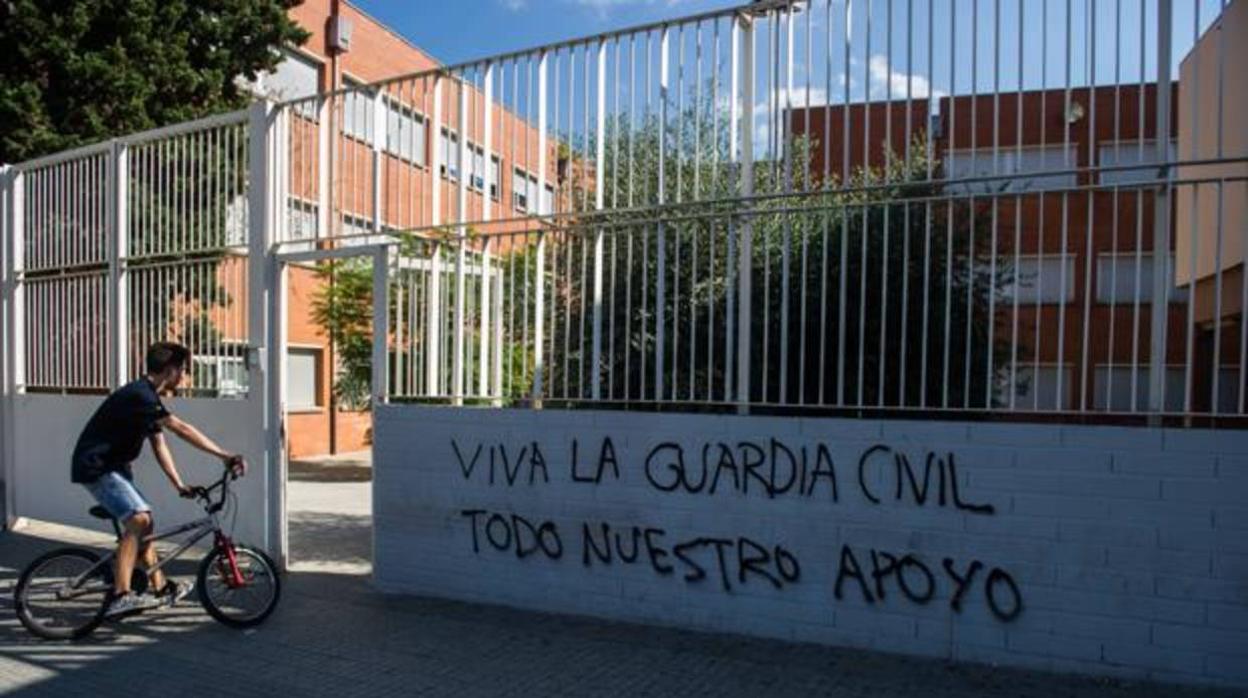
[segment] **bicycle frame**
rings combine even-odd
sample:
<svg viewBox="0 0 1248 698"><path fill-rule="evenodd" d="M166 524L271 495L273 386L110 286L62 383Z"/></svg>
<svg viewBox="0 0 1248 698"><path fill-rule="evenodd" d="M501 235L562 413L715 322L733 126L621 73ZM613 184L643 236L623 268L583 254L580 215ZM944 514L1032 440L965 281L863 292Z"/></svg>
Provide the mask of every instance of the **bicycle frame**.
<svg viewBox="0 0 1248 698"><path fill-rule="evenodd" d="M141 539L140 547L191 532L195 532L170 553L158 559L156 565L146 570L149 575L162 568L169 562L179 557L187 550L210 534L215 534L215 545L224 549L230 564L230 578L227 582L232 586L241 586L244 582L238 569L231 539L222 533L217 512L213 512L193 521L178 526L168 531L154 533ZM68 598L98 590L96 587L81 587L83 581L103 566L112 564L117 554L115 549L74 579L68 587L74 591L57 593L59 598Z"/></svg>

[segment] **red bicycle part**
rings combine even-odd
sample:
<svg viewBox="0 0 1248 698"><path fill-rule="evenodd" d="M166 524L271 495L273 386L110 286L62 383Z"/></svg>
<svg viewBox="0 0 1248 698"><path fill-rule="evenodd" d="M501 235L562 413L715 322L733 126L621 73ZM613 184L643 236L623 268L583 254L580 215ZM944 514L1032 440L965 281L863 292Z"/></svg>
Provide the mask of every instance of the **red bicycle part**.
<svg viewBox="0 0 1248 698"><path fill-rule="evenodd" d="M228 564L228 568L220 570L222 574L223 580L229 587L235 589L243 587L246 583L237 564L237 559L235 549L232 542L228 537L218 534L217 541L217 547L225 552L225 559Z"/></svg>

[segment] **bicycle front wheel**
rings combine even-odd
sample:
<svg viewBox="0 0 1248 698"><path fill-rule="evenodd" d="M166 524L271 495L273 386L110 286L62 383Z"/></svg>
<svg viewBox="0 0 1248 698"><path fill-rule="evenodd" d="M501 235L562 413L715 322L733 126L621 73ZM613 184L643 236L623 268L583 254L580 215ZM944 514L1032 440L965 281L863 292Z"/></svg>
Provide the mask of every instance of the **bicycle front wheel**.
<svg viewBox="0 0 1248 698"><path fill-rule="evenodd" d="M276 608L280 595L280 580L276 566L262 551L242 545L233 546L239 578L235 578L225 549L216 546L201 562L197 577L200 599L206 611L216 620L230 627L245 628L256 626L265 620Z"/></svg>
<svg viewBox="0 0 1248 698"><path fill-rule="evenodd" d="M85 549L67 548L52 551L38 558L30 564L20 577L14 591L14 603L19 621L31 633L44 639L78 639L90 633L101 623L112 588L112 576L110 565L101 565L96 554Z"/></svg>

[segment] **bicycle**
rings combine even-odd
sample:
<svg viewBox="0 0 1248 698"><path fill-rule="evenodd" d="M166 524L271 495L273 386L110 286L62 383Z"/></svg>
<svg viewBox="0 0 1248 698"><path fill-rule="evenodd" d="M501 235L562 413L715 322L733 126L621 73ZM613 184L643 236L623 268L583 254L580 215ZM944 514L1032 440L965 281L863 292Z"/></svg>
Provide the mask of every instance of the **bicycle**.
<svg viewBox="0 0 1248 698"><path fill-rule="evenodd" d="M149 573L163 567L209 535L213 535L213 547L199 564L196 579L200 603L212 618L229 627L248 628L260 624L275 610L280 596L281 587L276 565L263 551L236 543L224 533L220 519L229 495L229 482L238 475L228 468L212 486L195 488L193 497L203 505L206 515L165 532L152 533L143 542L156 542L189 533L188 538L169 554L159 559L154 568L145 570L136 565L131 584L132 591L139 593L146 591ZM80 639L90 634L102 623L107 606L113 594L113 562L115 551L103 557L86 548L68 547L51 551L34 560L22 573L14 590L14 604L19 621L31 633L44 639ZM89 511L92 516L110 521L119 540L122 534L120 525L103 507L93 506ZM220 497L214 501L213 493L219 489Z"/></svg>

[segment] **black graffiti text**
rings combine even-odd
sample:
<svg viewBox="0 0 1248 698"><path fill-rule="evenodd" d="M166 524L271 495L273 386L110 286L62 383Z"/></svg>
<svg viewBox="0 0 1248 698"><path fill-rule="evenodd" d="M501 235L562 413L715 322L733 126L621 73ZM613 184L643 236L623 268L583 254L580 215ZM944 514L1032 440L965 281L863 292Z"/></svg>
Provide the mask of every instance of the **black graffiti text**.
<svg viewBox="0 0 1248 698"><path fill-rule="evenodd" d="M883 444L877 444L864 451L858 460L857 479L862 495L870 502L878 505L888 496L897 501L909 500L920 506L931 504L940 507L949 506L976 514L991 515L995 513L995 507L991 504L976 504L965 501L958 482L955 454L949 453L944 457L934 452L928 452L923 459L912 462L908 455ZM885 479L892 478L893 488L872 487L869 483L871 472L881 472Z"/></svg>
<svg viewBox="0 0 1248 698"><path fill-rule="evenodd" d="M950 608L955 612L961 612L968 593L979 584L987 607L999 621L1008 622L1015 620L1024 608L1020 591L1012 575L995 566L985 574L980 574L986 565L976 559L961 565L951 558L942 559L943 574L940 569L935 570L913 553L897 554L869 548L865 553L856 553L850 545L842 545L833 591L835 598L841 600L851 588L857 589L867 603L885 602L893 592L912 603L924 605L936 598L939 586L950 585Z"/></svg>
<svg viewBox="0 0 1248 698"><path fill-rule="evenodd" d="M469 519L472 533L472 544L474 553L480 554L484 543L501 552L512 552L520 559L539 553L552 560L560 559L563 554L563 544L556 525L549 520L535 524L521 515L499 513L478 509L460 511L462 516Z"/></svg>
<svg viewBox="0 0 1248 698"><path fill-rule="evenodd" d="M821 443L812 448L806 445L793 447L773 438L764 444L742 441L734 445L722 442L709 442L702 445L699 452L687 453L681 444L669 442L658 444L649 451L644 466L646 481L658 491L714 494L722 489L748 494L752 491L761 491L769 498L791 493L808 497L818 494L837 502L839 498L835 466L828 447Z"/></svg>
<svg viewBox="0 0 1248 698"><path fill-rule="evenodd" d="M728 537L697 537L669 541L667 532L662 528L631 526L613 529L610 524L584 522L582 526L582 563L584 567L641 564L648 563L655 573L664 576L680 575L687 583L718 582L726 593L752 583L765 583L776 589L782 589L800 580L801 570L797 557L782 545L764 545L746 536Z"/></svg>
<svg viewBox="0 0 1248 698"><path fill-rule="evenodd" d="M452 437L451 444L458 462L460 470L465 480L470 480L479 463L488 464L488 484L492 486L497 482L504 482L510 487L522 480L522 471L526 471L527 483L532 485L540 478L543 483L550 483L549 471L544 455L536 440L517 448L513 445L510 449L502 443L488 445L478 442L469 456L467 448L461 449L460 444Z"/></svg>

